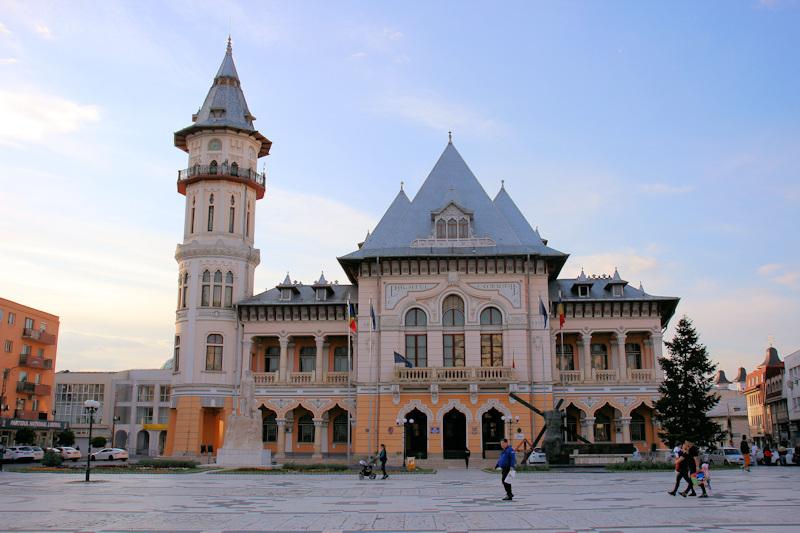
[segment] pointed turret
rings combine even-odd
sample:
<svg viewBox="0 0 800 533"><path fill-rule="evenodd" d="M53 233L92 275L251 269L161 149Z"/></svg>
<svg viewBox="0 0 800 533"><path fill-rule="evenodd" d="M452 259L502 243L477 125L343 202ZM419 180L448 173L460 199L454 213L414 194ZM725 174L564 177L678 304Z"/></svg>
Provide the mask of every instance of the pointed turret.
<svg viewBox="0 0 800 533"><path fill-rule="evenodd" d="M740 383L744 383L746 380L747 373L744 367L739 367L737 375L735 379L735 382Z"/></svg>
<svg viewBox="0 0 800 533"><path fill-rule="evenodd" d="M781 364L781 361L779 357L778 350L771 346L766 349L764 361L758 366L761 367L777 366Z"/></svg>
<svg viewBox="0 0 800 533"><path fill-rule="evenodd" d="M718 370L714 380L714 384L718 387L725 387L731 384L731 383L727 378L725 374L724 370Z"/></svg>

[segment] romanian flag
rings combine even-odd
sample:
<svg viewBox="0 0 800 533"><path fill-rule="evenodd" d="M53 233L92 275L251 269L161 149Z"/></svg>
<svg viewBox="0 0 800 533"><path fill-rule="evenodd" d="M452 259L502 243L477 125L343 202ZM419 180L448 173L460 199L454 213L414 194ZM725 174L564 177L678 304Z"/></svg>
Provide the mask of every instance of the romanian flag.
<svg viewBox="0 0 800 533"><path fill-rule="evenodd" d="M348 309L348 316L349 328L351 332L356 333L357 329L356 314L354 304L350 302Z"/></svg>
<svg viewBox="0 0 800 533"><path fill-rule="evenodd" d="M561 299L561 293L559 290L559 300L557 304L557 311L559 319L559 328L562 329L565 323L565 316L564 305Z"/></svg>

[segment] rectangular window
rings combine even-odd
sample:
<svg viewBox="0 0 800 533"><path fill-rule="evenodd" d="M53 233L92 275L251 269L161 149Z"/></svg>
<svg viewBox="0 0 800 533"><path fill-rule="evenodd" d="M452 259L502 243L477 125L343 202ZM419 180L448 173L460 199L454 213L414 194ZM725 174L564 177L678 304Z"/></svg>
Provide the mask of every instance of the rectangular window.
<svg viewBox="0 0 800 533"><path fill-rule="evenodd" d="M137 423L141 425L153 423L153 407L141 407L141 406L137 408Z"/></svg>
<svg viewBox="0 0 800 533"><path fill-rule="evenodd" d="M637 343L625 343L626 359L626 363L628 368L633 369L642 369L642 356L641 345Z"/></svg>
<svg viewBox="0 0 800 533"><path fill-rule="evenodd" d="M300 361L299 359L300 367L300 372L315 372L316 354L316 349L313 347L304 347L300 349Z"/></svg>
<svg viewBox="0 0 800 533"><path fill-rule="evenodd" d="M427 367L427 335L421 334L423 335L406 335L406 350L405 357L416 367Z"/></svg>
<svg viewBox="0 0 800 533"><path fill-rule="evenodd" d="M177 335L175 336L174 347L173 368L173 372L178 372L180 368L179 361L180 363L180 336Z"/></svg>
<svg viewBox="0 0 800 533"><path fill-rule="evenodd" d="M159 401L163 403L167 403L170 401L171 391L171 387L165 384L159 385Z"/></svg>
<svg viewBox="0 0 800 533"><path fill-rule="evenodd" d="M214 217L214 206L209 206L208 209L208 220L207 231L210 231L209 232L213 231Z"/></svg>
<svg viewBox="0 0 800 533"><path fill-rule="evenodd" d="M587 286L580 286L578 287L578 291L579 297L580 297L584 298L589 296L589 287Z"/></svg>
<svg viewBox="0 0 800 533"><path fill-rule="evenodd" d="M250 212L248 209L246 219L246 236L249 237L250 235Z"/></svg>
<svg viewBox="0 0 800 533"><path fill-rule="evenodd" d="M503 365L502 333L494 333L492 334L481 334L481 366L488 367L496 367Z"/></svg>
<svg viewBox="0 0 800 533"><path fill-rule="evenodd" d="M44 357L44 348L38 348L37 351L37 356L41 358Z"/></svg>
<svg viewBox="0 0 800 533"><path fill-rule="evenodd" d="M158 411L158 424L160 424L164 425L168 424L169 414L169 409L164 408L160 408Z"/></svg>
<svg viewBox="0 0 800 533"><path fill-rule="evenodd" d="M313 424L314 423L310 423L301 421L298 425L298 443L314 443L314 432L315 428Z"/></svg>
<svg viewBox="0 0 800 533"><path fill-rule="evenodd" d="M31 346L29 345L25 345L25 343L22 347L22 350L21 355L26 355L26 356L31 354Z"/></svg>
<svg viewBox="0 0 800 533"><path fill-rule="evenodd" d="M338 444L339 443L347 443L347 420L348 416L345 412L345 414L341 414L334 420L333 425L333 442Z"/></svg>
<svg viewBox="0 0 800 533"><path fill-rule="evenodd" d="M202 285L201 292L201 306L206 307L210 305L210 285Z"/></svg>
<svg viewBox="0 0 800 533"><path fill-rule="evenodd" d="M557 363L559 370L568 371L574 371L575 369L573 350L572 345L567 344L563 344L559 342L556 346Z"/></svg>
<svg viewBox="0 0 800 533"><path fill-rule="evenodd" d="M604 370L608 370L608 357L607 346L604 344L591 344L591 360L593 369Z"/></svg>
<svg viewBox="0 0 800 533"><path fill-rule="evenodd" d="M334 348L334 372L348 372L348 361L347 346L338 346Z"/></svg>
<svg viewBox="0 0 800 533"><path fill-rule="evenodd" d="M31 318L26 318L28 317L25 318L24 327L26 329L30 329L30 330L34 329L34 320Z"/></svg>
<svg viewBox="0 0 800 533"><path fill-rule="evenodd" d="M13 342L10 340L5 340L4 345L4 351L8 353L10 353L13 349Z"/></svg>
<svg viewBox="0 0 800 533"><path fill-rule="evenodd" d="M138 385L137 401L141 403L152 402L154 397L154 385Z"/></svg>
<svg viewBox="0 0 800 533"><path fill-rule="evenodd" d="M279 370L280 352L280 346L270 346L266 348L265 354L264 365L265 372L275 372Z"/></svg>
<svg viewBox="0 0 800 533"><path fill-rule="evenodd" d="M465 364L465 353L464 334L449 334L443 335L444 359L444 367L463 367Z"/></svg>
<svg viewBox="0 0 800 533"><path fill-rule="evenodd" d="M213 307L221 307L222 301L222 285L213 285Z"/></svg>
<svg viewBox="0 0 800 533"><path fill-rule="evenodd" d="M262 442L277 442L277 424L276 420L275 415L269 415L263 420L262 433Z"/></svg>
<svg viewBox="0 0 800 533"><path fill-rule="evenodd" d="M207 345L206 362L206 371L222 371L222 364L223 346L217 345Z"/></svg>
<svg viewBox="0 0 800 533"><path fill-rule="evenodd" d="M229 214L229 222L228 229L229 233L234 233L235 210L235 208L234 207L230 207Z"/></svg>
<svg viewBox="0 0 800 533"><path fill-rule="evenodd" d="M319 301L325 301L327 296L327 289L323 288L320 288L316 289L316 300Z"/></svg>
<svg viewBox="0 0 800 533"><path fill-rule="evenodd" d="M291 299L292 293L292 289L288 288L282 288L281 291L281 297L280 299L284 301L290 301Z"/></svg>
<svg viewBox="0 0 800 533"><path fill-rule="evenodd" d="M225 307L227 308L231 308L232 306L232 293L233 287L231 286L225 286Z"/></svg>
<svg viewBox="0 0 800 533"><path fill-rule="evenodd" d="M630 421L630 425L631 441L645 441L646 439L645 426L644 419L640 417L635 417Z"/></svg>
<svg viewBox="0 0 800 533"><path fill-rule="evenodd" d="M621 285L613 285L613 296L616 297L622 297L623 295L623 286Z"/></svg>
<svg viewBox="0 0 800 533"><path fill-rule="evenodd" d="M8 315L8 323L9 325L13 325L15 322L15 313L11 312L9 312Z"/></svg>
<svg viewBox="0 0 800 533"><path fill-rule="evenodd" d="M192 207L191 212L190 232L190 233L194 233L195 229L195 209L196 208Z"/></svg>
<svg viewBox="0 0 800 533"><path fill-rule="evenodd" d="M37 399L33 399L32 402L32 410L36 412L39 408L39 400Z"/></svg>

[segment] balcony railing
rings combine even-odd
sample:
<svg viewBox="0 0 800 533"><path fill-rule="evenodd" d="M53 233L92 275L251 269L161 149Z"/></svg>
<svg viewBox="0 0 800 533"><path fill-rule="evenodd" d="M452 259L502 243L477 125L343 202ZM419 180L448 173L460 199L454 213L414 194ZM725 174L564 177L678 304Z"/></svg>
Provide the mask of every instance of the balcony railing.
<svg viewBox="0 0 800 533"><path fill-rule="evenodd" d="M16 386L16 392L21 393L42 396L49 396L51 392L51 388L49 385L37 384L30 382L18 382Z"/></svg>
<svg viewBox="0 0 800 533"><path fill-rule="evenodd" d="M278 372L268 372L264 373L255 373L253 374L255 385L275 384L278 380Z"/></svg>
<svg viewBox="0 0 800 533"><path fill-rule="evenodd" d="M315 372L290 372L288 378L289 376L289 383L296 384L309 384L314 383L315 379Z"/></svg>
<svg viewBox="0 0 800 533"><path fill-rule="evenodd" d="M178 171L178 180L179 182L197 178L217 177L226 177L235 178L244 181L250 181L261 187L265 187L266 177L265 173L260 173L251 169L245 169L224 163L220 165L195 165L189 168Z"/></svg>
<svg viewBox="0 0 800 533"><path fill-rule="evenodd" d="M618 375L617 370L599 369L592 369L592 374L595 382L605 383L610 382L614 382L618 381Z"/></svg>
<svg viewBox="0 0 800 533"><path fill-rule="evenodd" d="M46 331L33 329L34 328L23 328L22 338L25 339L30 340L47 345L51 345L55 344L56 339L55 335L47 333Z"/></svg>
<svg viewBox="0 0 800 533"><path fill-rule="evenodd" d="M650 382L655 380L655 376L654 369L628 369L628 380L632 382Z"/></svg>
<svg viewBox="0 0 800 533"><path fill-rule="evenodd" d="M26 410L14 409L14 418L20 419L33 420L47 420L47 412L40 412L33 410Z"/></svg>
<svg viewBox="0 0 800 533"><path fill-rule="evenodd" d="M559 375L561 383L578 383L582 381L582 372L578 370L566 371L559 371Z"/></svg>
<svg viewBox="0 0 800 533"><path fill-rule="evenodd" d="M344 371L342 372L328 372L325 378L325 382L329 384L348 384L348 372Z"/></svg>
<svg viewBox="0 0 800 533"><path fill-rule="evenodd" d="M510 382L515 380L515 370L510 367L419 367L413 368L395 367L395 380L404 383L438 383L501 382Z"/></svg>
<svg viewBox="0 0 800 533"><path fill-rule="evenodd" d="M22 353L19 357L19 366L23 367L45 369L52 369L53 365L53 359L45 359L41 357L30 354Z"/></svg>

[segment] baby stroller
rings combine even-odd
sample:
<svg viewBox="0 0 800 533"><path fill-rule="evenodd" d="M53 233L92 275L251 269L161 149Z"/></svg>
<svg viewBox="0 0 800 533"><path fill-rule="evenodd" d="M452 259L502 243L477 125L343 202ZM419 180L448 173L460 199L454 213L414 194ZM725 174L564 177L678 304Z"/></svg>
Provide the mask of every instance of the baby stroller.
<svg viewBox="0 0 800 533"><path fill-rule="evenodd" d="M371 457L368 462L363 459L359 461L359 465L361 465L361 469L358 475L360 481L367 477L373 480L376 478L376 474L373 471L375 465Z"/></svg>

